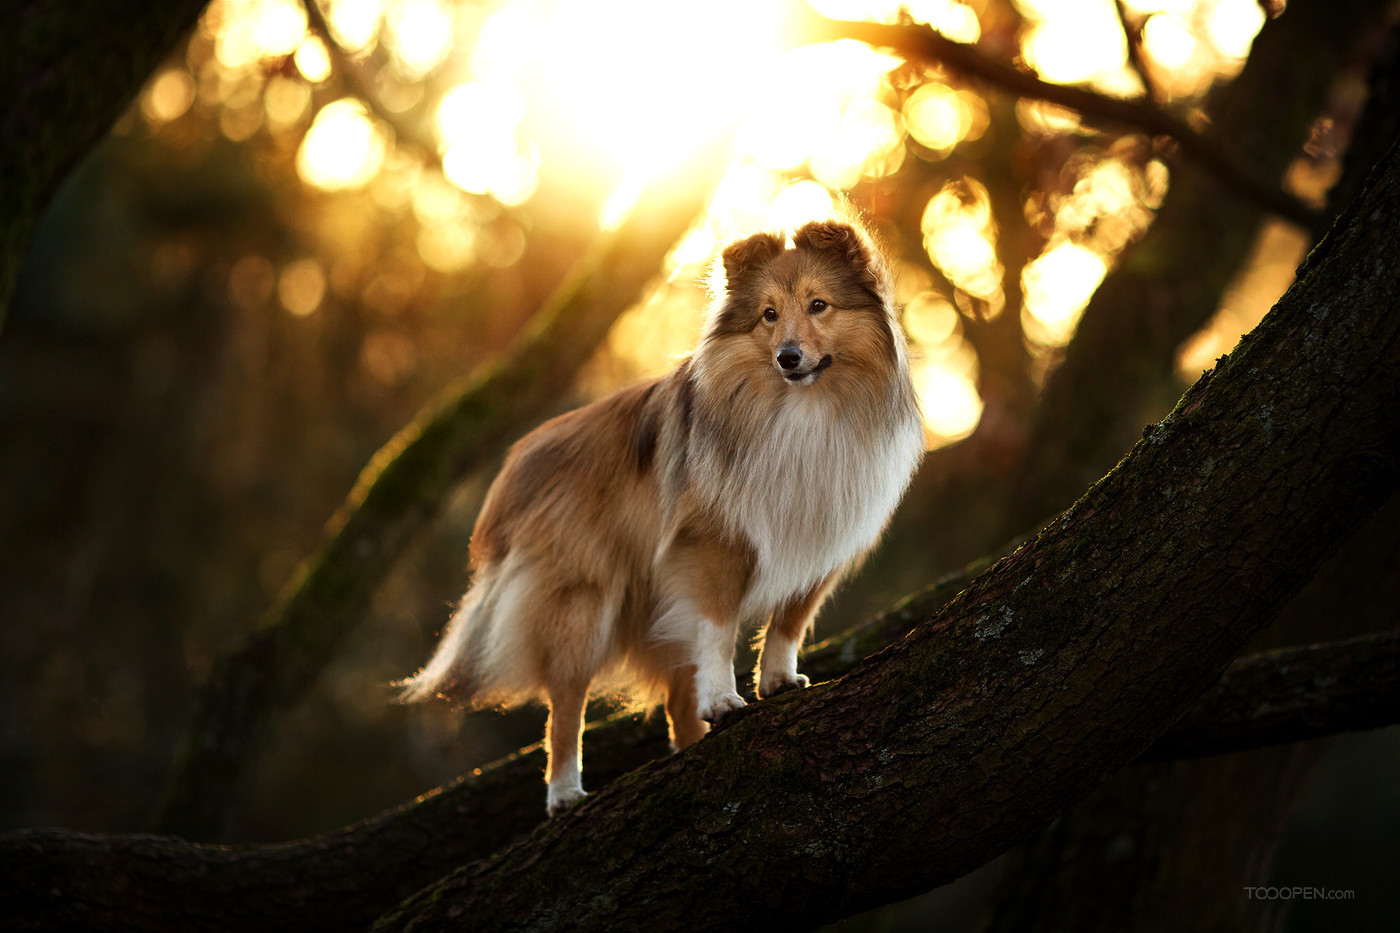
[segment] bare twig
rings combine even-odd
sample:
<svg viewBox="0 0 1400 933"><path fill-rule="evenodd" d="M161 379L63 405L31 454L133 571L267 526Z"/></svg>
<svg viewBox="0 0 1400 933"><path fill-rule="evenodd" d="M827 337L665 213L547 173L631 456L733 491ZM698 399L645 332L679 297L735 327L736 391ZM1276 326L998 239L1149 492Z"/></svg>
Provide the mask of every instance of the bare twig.
<svg viewBox="0 0 1400 933"><path fill-rule="evenodd" d="M429 134L424 134L419 127L384 106L370 76L359 62L355 61L336 40L317 0L303 0L310 27L323 42L334 65L348 89L374 112L375 116L390 127L399 141L409 143L433 157L438 156L438 141Z"/></svg>
<svg viewBox="0 0 1400 933"><path fill-rule="evenodd" d="M1163 102L1163 95L1152 77L1143 54L1142 24L1131 24L1124 0L1114 0L1118 17L1127 45L1129 63L1143 85L1146 95L1146 99L1159 105Z"/></svg>
<svg viewBox="0 0 1400 933"><path fill-rule="evenodd" d="M1173 139L1184 154L1260 207L1310 229L1316 221L1318 213L1282 189L1260 179L1245 168L1237 157L1174 115L1140 101L1115 99L1075 86L1053 84L1009 64L989 58L974 47L950 40L926 26L833 20L812 14L806 21L803 34L813 42L849 38L891 50L905 58L946 65L967 77L981 80L1018 96L1046 101L1078 112L1087 122L1114 124Z"/></svg>

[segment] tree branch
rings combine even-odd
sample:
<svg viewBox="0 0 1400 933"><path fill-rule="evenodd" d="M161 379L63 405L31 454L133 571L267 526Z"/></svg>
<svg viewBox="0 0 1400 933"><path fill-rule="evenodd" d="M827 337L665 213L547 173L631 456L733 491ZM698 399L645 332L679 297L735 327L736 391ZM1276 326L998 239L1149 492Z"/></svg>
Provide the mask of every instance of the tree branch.
<svg viewBox="0 0 1400 933"><path fill-rule="evenodd" d="M72 167L109 129L158 64L197 20L207 0L182 0L160 4L115 4L101 0L74 2L37 0L6 10L4 54L0 68L0 97L5 103L0 126L0 191L4 192L4 210L0 220L0 329L28 242L44 208Z"/></svg>
<svg viewBox="0 0 1400 933"><path fill-rule="evenodd" d="M277 845L221 847L156 836L91 835L43 828L0 835L0 911L18 930L65 924L86 929L239 930L255 925L267 930L361 928L396 903L459 866L486 857L529 832L544 819L539 797L543 750L534 745L402 807L315 839ZM1234 662L1219 680L1141 759L1156 760L1227 751L1400 722L1400 635L1391 633L1256 655ZM816 679L850 669L867 645L880 646L899 637L968 583L968 575L957 575L840 638L815 646L803 666ZM661 720L617 716L591 726L586 737L590 780L597 789L669 751Z"/></svg>
<svg viewBox="0 0 1400 933"><path fill-rule="evenodd" d="M1295 742L1350 731L1367 730L1400 722L1400 632L1390 632L1327 643L1260 653L1235 662L1218 682L1146 752L1142 760L1162 761L1205 756Z"/></svg>
<svg viewBox="0 0 1400 933"><path fill-rule="evenodd" d="M240 777L252 764L274 719L302 696L362 614L376 584L457 481L488 460L570 386L577 370L590 356L617 316L641 297L671 247L701 210L723 161L712 140L652 186L630 216L573 269L504 358L486 365L455 383L373 456L339 511L331 518L323 544L306 562L258 631L215 668L184 740L155 822L160 831L211 839L234 801Z"/></svg>
<svg viewBox="0 0 1400 933"><path fill-rule="evenodd" d="M1116 125L1174 139L1184 154L1241 195L1260 207L1308 228L1315 224L1317 212L1276 185L1261 178L1243 164L1243 160L1215 140L1199 133L1183 120L1148 101L1111 98L1077 86L1054 84L980 53L975 47L953 41L926 26L831 20L812 14L803 24L804 34L816 41L850 38L887 49L908 59L941 64L969 78L979 79L1019 97L1045 101L1074 110L1090 123Z"/></svg>

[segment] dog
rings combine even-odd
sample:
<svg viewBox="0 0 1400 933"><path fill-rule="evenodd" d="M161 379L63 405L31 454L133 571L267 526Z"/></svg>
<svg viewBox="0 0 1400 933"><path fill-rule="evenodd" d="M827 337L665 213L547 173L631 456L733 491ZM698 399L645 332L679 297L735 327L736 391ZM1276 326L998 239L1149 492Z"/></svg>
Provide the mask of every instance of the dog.
<svg viewBox="0 0 1400 933"><path fill-rule="evenodd" d="M407 702L438 695L475 707L546 701L547 809L551 816L585 797L580 774L584 704L597 683L609 680L642 704L664 703L673 749L696 743L719 718L746 705L736 688L734 652L741 623L766 620L754 682L761 698L809 684L797 670L797 654L825 597L879 539L924 452L922 421L909 370L907 345L895 311L889 265L858 220L808 222L794 232L791 246L777 233L759 233L725 247L715 273L715 299L696 351L667 376L625 389L544 423L513 445L486 496L468 549L474 580L426 667L401 685Z"/></svg>

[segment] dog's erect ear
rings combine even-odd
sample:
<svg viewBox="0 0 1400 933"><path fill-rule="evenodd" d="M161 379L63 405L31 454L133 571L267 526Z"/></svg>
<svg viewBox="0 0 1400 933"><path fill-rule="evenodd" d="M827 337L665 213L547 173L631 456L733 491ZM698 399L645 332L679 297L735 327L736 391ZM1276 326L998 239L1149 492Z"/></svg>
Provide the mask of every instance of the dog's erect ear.
<svg viewBox="0 0 1400 933"><path fill-rule="evenodd" d="M722 259L727 283L733 285L746 273L756 269L765 264L782 252L784 248L783 238L773 233L759 233L731 244L723 250Z"/></svg>
<svg viewBox="0 0 1400 933"><path fill-rule="evenodd" d="M852 225L839 221L830 220L808 222L794 233L794 243L796 247L836 257L851 268L859 271L866 280L865 284L875 288L879 285L880 275L871 252L864 239Z"/></svg>

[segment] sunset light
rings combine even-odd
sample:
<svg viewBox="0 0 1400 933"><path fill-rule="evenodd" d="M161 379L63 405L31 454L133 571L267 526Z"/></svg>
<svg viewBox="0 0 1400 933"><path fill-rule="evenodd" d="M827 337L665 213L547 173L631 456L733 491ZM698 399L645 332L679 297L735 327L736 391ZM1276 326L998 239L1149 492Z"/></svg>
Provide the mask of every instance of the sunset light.
<svg viewBox="0 0 1400 933"><path fill-rule="evenodd" d="M901 172L912 158L937 166L990 132L988 95L935 70L921 74L884 50L850 40L798 46L787 23L797 0L724 0L706 5L644 0L497 0L476 5L447 0L318 0L330 37L317 33L297 0L214 1L206 18L216 71L166 69L142 92L141 111L153 125L170 122L203 103L215 105L222 133L238 141L266 131L295 142L295 171L319 192L367 190L369 205L414 223L408 247L422 268L444 275L512 264L522 255L529 227L495 220L501 211L547 210L539 194L565 190L598 229L622 224L650 180L702 146L730 137L728 164L705 212L671 251L663 286L622 318L606 341L612 374L597 389L663 369L693 344L705 301L697 291L722 244L760 229L788 230L831 215L843 193ZM989 194L979 174L964 167L938 181L922 207L914 249L938 278L918 287L905 313L933 445L967 435L980 419L976 354L962 335L961 314L997 317L1007 303ZM1050 246L1023 266L1022 338L1033 348L1063 347L1114 257L1147 228L1168 184L1164 163L1088 144L1071 155L1037 209ZM1126 23L1139 31L1153 83L1174 99L1199 95L1219 75L1237 70L1264 18L1255 0L1124 0ZM1017 0L1019 56L1043 78L1122 96L1144 93L1127 57L1127 40L1113 0ZM984 36L977 5L955 0L808 0L812 10L833 18L926 23L958 42L975 43ZM308 314L323 302L317 291L349 273L307 260L278 274L278 295L293 314ZM1080 130L1080 115L1034 100L1016 102L1019 124L1031 137L1063 138ZM377 67L375 102L355 96L336 71Z"/></svg>

